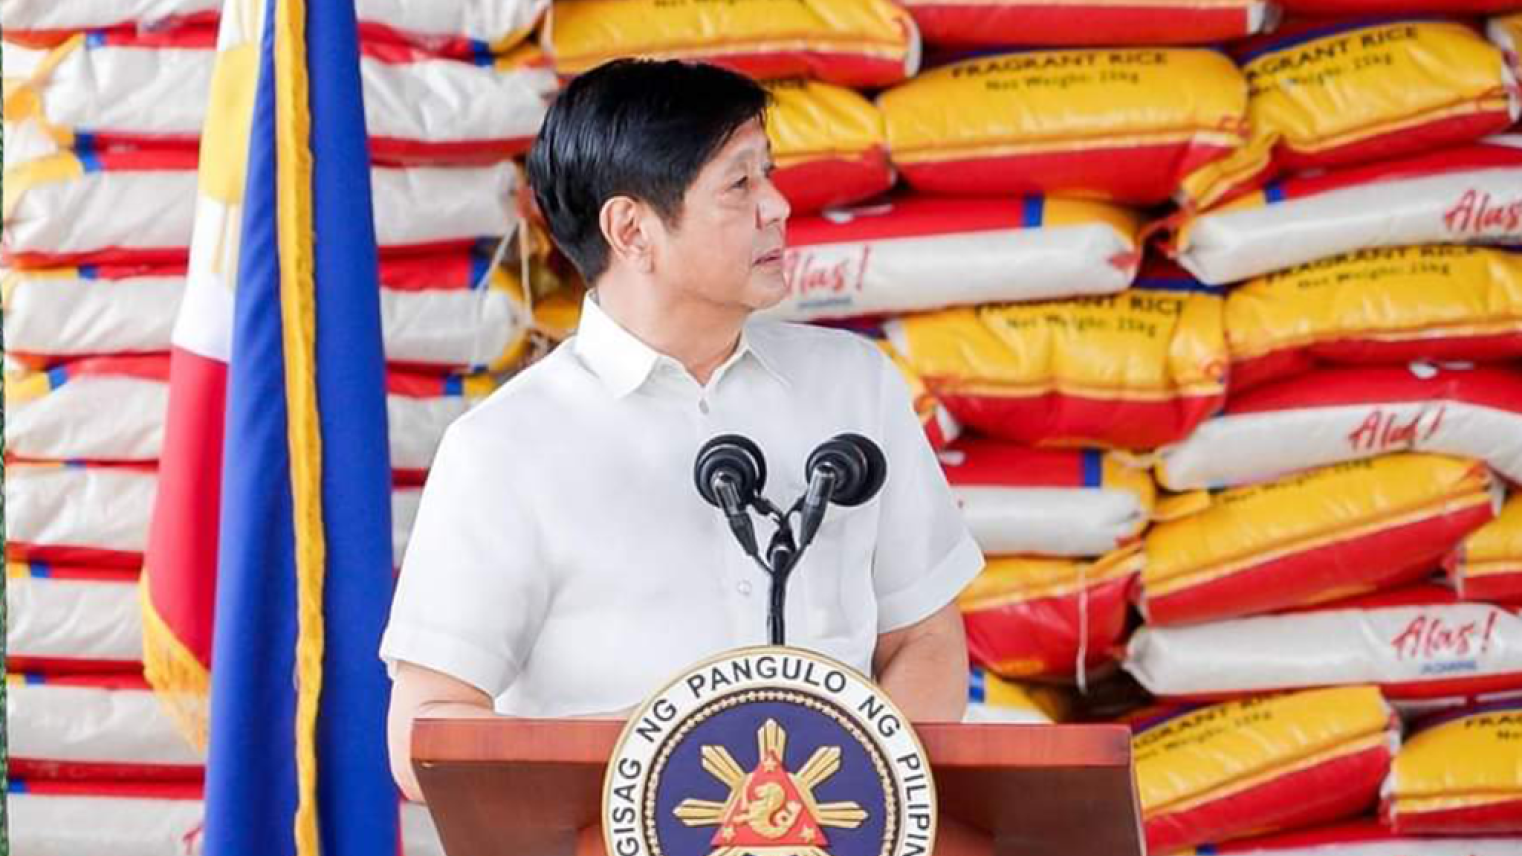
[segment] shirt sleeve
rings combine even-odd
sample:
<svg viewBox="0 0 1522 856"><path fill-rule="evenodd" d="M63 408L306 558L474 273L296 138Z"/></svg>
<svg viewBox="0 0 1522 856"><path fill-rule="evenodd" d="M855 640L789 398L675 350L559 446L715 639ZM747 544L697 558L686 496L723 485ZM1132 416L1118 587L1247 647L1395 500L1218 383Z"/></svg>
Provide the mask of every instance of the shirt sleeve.
<svg viewBox="0 0 1522 856"><path fill-rule="evenodd" d="M453 676L496 697L506 690L517 677L539 631L550 597L549 575L541 556L539 526L514 477L510 444L466 420L455 422L446 432L429 473L398 580L389 621L380 646L380 655L394 675L396 661L406 661Z"/></svg>
<svg viewBox="0 0 1522 856"><path fill-rule="evenodd" d="M872 573L878 602L878 633L885 633L913 625L945 606L981 571L985 560L970 532L916 414L907 383L888 359L880 360L883 451L888 462Z"/></svg>

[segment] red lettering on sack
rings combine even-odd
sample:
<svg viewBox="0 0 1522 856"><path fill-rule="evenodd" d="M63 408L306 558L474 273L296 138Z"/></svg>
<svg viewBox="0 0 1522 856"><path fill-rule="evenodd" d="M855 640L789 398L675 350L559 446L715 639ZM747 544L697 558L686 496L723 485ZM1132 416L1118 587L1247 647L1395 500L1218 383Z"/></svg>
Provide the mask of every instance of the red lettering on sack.
<svg viewBox="0 0 1522 856"><path fill-rule="evenodd" d="M1381 408L1374 408L1354 430L1347 435L1347 442L1352 450L1360 452L1382 452L1396 448L1407 449L1414 448L1418 442L1429 440L1437 433L1443 422L1446 406L1441 405L1433 409L1419 412L1409 420L1404 422L1399 421L1397 413L1387 413Z"/></svg>
<svg viewBox="0 0 1522 856"><path fill-rule="evenodd" d="M1497 202L1490 193L1471 188L1465 192L1458 202L1445 213L1444 222L1449 232L1477 236L1495 232L1511 233L1522 227L1522 199Z"/></svg>
<svg viewBox="0 0 1522 856"><path fill-rule="evenodd" d="M1449 657L1462 657L1472 655L1478 638L1479 653L1485 653L1488 649L1496 618L1494 611L1487 618L1483 632L1478 621L1470 621L1457 626L1449 624L1440 617L1420 615L1413 620L1390 642L1399 660L1411 659L1428 660Z"/></svg>
<svg viewBox="0 0 1522 856"><path fill-rule="evenodd" d="M803 250L787 251L784 264L784 279L790 292L801 299L817 294L838 294L849 291L859 292L863 289L871 250L870 246L861 248L859 259L841 259L832 263L822 263L812 254Z"/></svg>

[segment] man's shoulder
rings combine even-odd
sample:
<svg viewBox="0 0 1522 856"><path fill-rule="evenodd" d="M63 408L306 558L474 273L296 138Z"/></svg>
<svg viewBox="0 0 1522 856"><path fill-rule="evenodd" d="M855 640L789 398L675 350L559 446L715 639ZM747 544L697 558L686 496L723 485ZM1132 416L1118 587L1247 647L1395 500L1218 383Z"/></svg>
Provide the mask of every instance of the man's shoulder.
<svg viewBox="0 0 1522 856"><path fill-rule="evenodd" d="M535 425L552 422L562 408L569 406L578 382L577 373L578 365L568 343L562 343L538 361L513 375L481 402L456 419L450 426L451 432L471 434L482 432L499 436L505 433L520 434L533 431Z"/></svg>

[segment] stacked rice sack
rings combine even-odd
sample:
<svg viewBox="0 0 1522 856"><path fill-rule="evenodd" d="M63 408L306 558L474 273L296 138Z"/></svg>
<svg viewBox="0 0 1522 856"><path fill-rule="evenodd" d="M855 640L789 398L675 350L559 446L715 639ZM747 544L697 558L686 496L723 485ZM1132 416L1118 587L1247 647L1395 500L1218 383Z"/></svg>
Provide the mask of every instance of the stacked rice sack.
<svg viewBox="0 0 1522 856"><path fill-rule="evenodd" d="M171 337L188 274L220 260L192 257L192 238L210 200L237 198L215 185L217 170L198 176L199 151L230 157L246 140L248 104L236 72L257 58L256 34L218 26L219 4L200 1L51 4L6 0L4 266L9 636L12 835L21 853L178 853L195 844L203 759L170 721L144 679L138 582L164 445ZM362 68L381 266L378 285L389 368L387 407L395 477L393 546L401 557L422 481L446 425L489 393L526 355L533 314L513 256L519 224L520 156L530 141L559 82L529 37L548 3L464 1L420 5L360 0ZM441 853L425 812L410 811L407 852Z"/></svg>
<svg viewBox="0 0 1522 856"><path fill-rule="evenodd" d="M1385 11L1410 18L1293 20L1277 32L1231 46L1251 87L1248 144L1186 180L1178 213L1159 224L1164 248L1196 278L1225 290L1223 318L1229 381L1222 409L1155 453L1160 509L1148 533L1135 603L1145 622L1127 641L1124 669L1179 715L1213 722L1316 697L1325 708L1296 726L1294 747L1255 724L1252 745L1281 747L1278 774L1241 753L1174 740L1138 768L1149 837L1155 852L1298 852L1356 846L1371 852L1428 852L1412 835L1473 836L1473 852L1518 847L1514 809L1498 796L1522 776L1522 752L1498 740L1483 753L1416 751L1414 723L1434 711L1465 711L1522 691L1522 631L1513 522L1500 500L1522 475L1522 294L1515 286L1522 168L1517 140L1496 136L1519 117L1514 70L1474 21L1419 16L1435 3L1286 3L1304 12ZM1352 693L1384 705L1385 742L1354 761L1339 760L1341 750L1308 746L1316 715L1353 727ZM1317 797L1287 801L1264 789L1298 781ZM1160 740L1143 727L1138 748Z"/></svg>

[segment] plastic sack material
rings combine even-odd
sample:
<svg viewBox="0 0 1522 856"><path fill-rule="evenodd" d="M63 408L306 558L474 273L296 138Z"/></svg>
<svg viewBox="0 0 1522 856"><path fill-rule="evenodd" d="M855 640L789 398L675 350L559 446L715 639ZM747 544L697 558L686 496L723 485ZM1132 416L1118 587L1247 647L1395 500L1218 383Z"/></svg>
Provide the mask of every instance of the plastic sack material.
<svg viewBox="0 0 1522 856"><path fill-rule="evenodd" d="M916 20L926 44L965 46L1000 46L1016 44L1048 46L1201 44L1228 40L1256 33L1278 18L1274 4L1260 0L1166 0L1150 3L1133 0L1074 0L1055 3L1041 0L901 0Z"/></svg>
<svg viewBox="0 0 1522 856"><path fill-rule="evenodd" d="M797 217L788 223L788 246L784 261L788 296L766 314L794 321L891 315L1000 301L1049 299L1084 294L1110 294L1130 285L1140 260L1139 219L1133 212L1102 203L1037 197L961 199L910 196L878 204Z"/></svg>
<svg viewBox="0 0 1522 856"><path fill-rule="evenodd" d="M183 269L143 269L79 268L5 272L0 275L0 294L7 356L28 365L43 367L68 359L110 354L144 354L168 351L185 284Z"/></svg>
<svg viewBox="0 0 1522 856"><path fill-rule="evenodd" d="M1312 687L1378 684L1388 698L1403 702L1462 699L1522 689L1522 619L1515 607L1459 602L1451 590L1428 583L1295 611L1181 627L1143 626L1129 641L1124 666L1146 689L1162 697L1204 699Z"/></svg>
<svg viewBox="0 0 1522 856"><path fill-rule="evenodd" d="M1177 261L1205 283L1227 284L1362 249L1450 243L1522 245L1522 137L1508 136L1432 154L1293 178L1204 212L1185 217L1169 245Z"/></svg>
<svg viewBox="0 0 1522 856"><path fill-rule="evenodd" d="M971 661L1004 678L1070 678L1080 671L1111 661L1113 648L1125 629L1129 590L1145 559L1137 544L1096 560L1019 557L990 558L981 573L958 595L957 604L963 618Z"/></svg>
<svg viewBox="0 0 1522 856"><path fill-rule="evenodd" d="M1114 296L1076 298L1058 302L988 305L907 317L888 325L889 337L960 423L999 439L1031 446L1095 446L1103 448L1145 450L1184 439L1200 422L1223 406L1226 390L1226 358L1221 295L1187 281L1153 279Z"/></svg>
<svg viewBox="0 0 1522 856"><path fill-rule="evenodd" d="M634 55L663 59L699 60L718 64L758 78L810 77L843 86L874 87L889 85L916 74L920 59L919 33L908 13L890 0L730 0L724 3L670 2L663 0L560 0L554 6L543 32L545 45L561 75L577 75L614 58Z"/></svg>
<svg viewBox="0 0 1522 856"><path fill-rule="evenodd" d="M60 147L77 146L94 150L141 146L175 146L194 151L207 118L208 99L237 100L232 68L257 56L239 47L218 55L214 30L192 29L166 35L110 32L75 35L56 48L36 49L5 47L6 72L5 117L8 122L37 121ZM377 163L486 163L526 151L559 84L540 49L527 45L484 63L444 57L400 44L369 42L362 44L360 68L371 156Z"/></svg>
<svg viewBox="0 0 1522 856"><path fill-rule="evenodd" d="M1247 140L1247 88L1235 64L1217 51L1198 49L1137 48L1022 52L980 57L930 70L879 96L892 160L912 187L930 194L1040 194L1102 199L1132 204L1155 204L1169 199L1185 177L1231 154Z"/></svg>
<svg viewBox="0 0 1522 856"><path fill-rule="evenodd" d="M1195 845L1278 828L1290 828L1352 816L1373 804L1399 744L1399 723L1375 687L1360 687L1312 691L1236 701L1181 712L1142 724L1133 737L1136 777L1149 852L1162 856Z"/></svg>
<svg viewBox="0 0 1522 856"><path fill-rule="evenodd" d="M1522 112L1516 80L1498 48L1467 24L1431 19L1399 21L1300 24L1246 43L1238 52L1250 90L1251 141L1231 156L1197 171L1184 183L1184 199L1205 206L1240 187L1251 187L1279 172L1362 164L1374 160L1411 155L1464 143L1509 128Z"/></svg>
<svg viewBox="0 0 1522 856"><path fill-rule="evenodd" d="M1516 490L1495 519L1466 537L1445 561L1449 581L1463 600L1522 603L1522 490Z"/></svg>
<svg viewBox="0 0 1522 856"><path fill-rule="evenodd" d="M1247 485L1274 479L1297 471L1400 451L1425 451L1481 459L1503 477L1522 483L1522 371L1512 368L1450 369L1424 365L1322 370L1230 396L1224 412L1200 425L1184 442L1160 451L1157 480L1172 491Z"/></svg>
<svg viewBox="0 0 1522 856"><path fill-rule="evenodd" d="M22 373L7 372L5 387L5 446L7 454L18 458L105 461L156 461L161 451L168 398L168 358L160 356L87 358L43 372Z"/></svg>
<svg viewBox="0 0 1522 856"><path fill-rule="evenodd" d="M9 560L140 568L158 480L151 466L95 466L17 463L6 466L5 488L7 536L6 553Z"/></svg>
<svg viewBox="0 0 1522 856"><path fill-rule="evenodd" d="M1519 842L1516 838L1498 837L1417 837L1393 833L1371 819L1262 836L1184 851L1190 856L1515 856Z"/></svg>
<svg viewBox="0 0 1522 856"><path fill-rule="evenodd" d="M1522 356L1522 254L1476 247L1429 246L1366 250L1333 257L1254 280L1232 291L1226 302L1227 337L1232 356L1233 392L1279 377L1305 371L1319 363L1400 363L1416 360L1495 362Z"/></svg>
<svg viewBox="0 0 1522 856"><path fill-rule="evenodd" d="M1451 14L1458 13L1484 13L1516 9L1522 5L1518 0L1439 0L1438 4L1430 0L1277 0L1287 11L1315 15L1330 15L1424 13L1439 11Z"/></svg>
<svg viewBox="0 0 1522 856"><path fill-rule="evenodd" d="M220 0L80 0L40 3L35 0L0 0L0 16L4 19L6 41L28 45L55 45L82 31L176 30L190 27L209 28L216 24L223 4Z"/></svg>
<svg viewBox="0 0 1522 856"><path fill-rule="evenodd" d="M887 191L894 184L895 174L887 155L885 131L881 113L871 101L850 89L805 79L773 81L766 87L772 98L766 117L766 129L776 170L771 178L789 202L794 216L828 207L855 203Z"/></svg>
<svg viewBox="0 0 1522 856"><path fill-rule="evenodd" d="M1218 620L1304 605L1412 581L1429 572L1464 536L1488 522L1497 512L1489 469L1472 460L1427 454L1402 453L1325 467L1262 485L1232 489L1212 496L1209 505L1197 513L1155 524L1146 534L1147 563L1141 578L1139 605L1151 625L1171 625Z"/></svg>
<svg viewBox="0 0 1522 856"><path fill-rule="evenodd" d="M1108 553L1138 538L1151 517L1156 492L1148 471L1096 450L1035 449L979 438L966 438L940 453L944 471L967 524L985 555L1030 555L1092 557Z"/></svg>
<svg viewBox="0 0 1522 856"><path fill-rule="evenodd" d="M886 341L878 339L877 343L903 377L909 389L915 410L932 448L941 449L957 439L960 433L960 426L939 401L931 394L921 378L903 358Z"/></svg>
<svg viewBox="0 0 1522 856"><path fill-rule="evenodd" d="M439 376L393 372L388 375L386 403L391 466L401 480L421 484L448 425L496 389L496 380L492 375L454 376Z"/></svg>
<svg viewBox="0 0 1522 856"><path fill-rule="evenodd" d="M203 843L204 810L201 784L192 782L74 782L10 780L7 797L10 837L14 852L28 856L169 856L201 856ZM446 856L426 805L403 803L400 808L399 853L403 856Z"/></svg>
<svg viewBox="0 0 1522 856"><path fill-rule="evenodd" d="M1512 68L1514 76L1522 77L1522 11L1518 13L1494 18L1488 23L1487 33L1492 42L1501 48ZM1513 4L1521 8L1522 4Z"/></svg>
<svg viewBox="0 0 1522 856"><path fill-rule="evenodd" d="M1381 812L1384 821L1398 833L1435 835L1522 833L1522 703L1485 705L1435 718L1408 737L1395 759L1382 795Z"/></svg>
<svg viewBox="0 0 1522 856"><path fill-rule="evenodd" d="M25 780L65 779L199 780L202 775L202 757L178 731L163 710L162 705L141 675L44 676L7 674L8 775Z"/></svg>
<svg viewBox="0 0 1522 856"><path fill-rule="evenodd" d="M136 568L100 569L11 562L7 564L7 658L10 671L57 674L70 673L124 673L142 675L142 630Z"/></svg>
<svg viewBox="0 0 1522 856"><path fill-rule="evenodd" d="M52 267L88 264L184 265L193 227L197 194L196 152L169 151L104 152L94 155L62 154L25 163L6 171L4 185L4 251L16 267ZM416 251L467 248L481 238L510 234L518 223L513 199L518 185L516 167L506 162L486 167L376 167L371 174L377 241L384 251Z"/></svg>
<svg viewBox="0 0 1522 856"><path fill-rule="evenodd" d="M1068 715L1069 701L1060 688L1007 681L978 667L972 667L969 679L969 705L963 721L968 723L1035 724L1050 724L1063 721Z"/></svg>
<svg viewBox="0 0 1522 856"><path fill-rule="evenodd" d="M356 0L355 6L362 39L402 41L444 54L471 57L484 53L500 53L526 37L549 6L549 0L456 0L446 3L416 3L405 0ZM0 0L0 17L4 18L6 40L32 45L57 45L77 32L106 30L115 33L170 32L192 27L214 28L223 4L218 0L76 0L42 3L31 0Z"/></svg>

